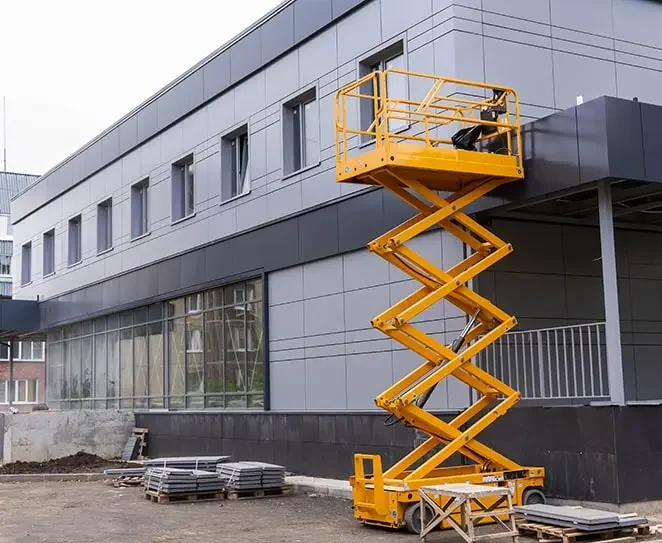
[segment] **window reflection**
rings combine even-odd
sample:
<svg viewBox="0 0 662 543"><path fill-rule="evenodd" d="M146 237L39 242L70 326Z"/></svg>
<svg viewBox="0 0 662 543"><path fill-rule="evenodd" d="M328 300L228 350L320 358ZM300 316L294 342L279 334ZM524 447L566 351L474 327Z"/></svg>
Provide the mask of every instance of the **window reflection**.
<svg viewBox="0 0 662 543"><path fill-rule="evenodd" d="M264 361L262 280L256 279L213 289L173 300L47 331L47 394L49 402L62 408L78 407L144 409L260 408L264 406ZM43 356L43 347L32 347L33 356Z"/></svg>

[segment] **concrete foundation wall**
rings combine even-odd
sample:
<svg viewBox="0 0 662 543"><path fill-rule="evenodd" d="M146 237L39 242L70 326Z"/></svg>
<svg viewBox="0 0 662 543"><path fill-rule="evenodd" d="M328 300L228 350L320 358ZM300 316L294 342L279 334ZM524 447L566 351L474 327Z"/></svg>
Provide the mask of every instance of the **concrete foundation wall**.
<svg viewBox="0 0 662 543"><path fill-rule="evenodd" d="M49 412L35 412L27 414L4 414L3 451L3 462L28 461L43 461L70 455L82 450L106 458L114 458L120 456L127 439L135 425L135 418L132 412L111 410L95 411L83 410L79 411Z"/></svg>

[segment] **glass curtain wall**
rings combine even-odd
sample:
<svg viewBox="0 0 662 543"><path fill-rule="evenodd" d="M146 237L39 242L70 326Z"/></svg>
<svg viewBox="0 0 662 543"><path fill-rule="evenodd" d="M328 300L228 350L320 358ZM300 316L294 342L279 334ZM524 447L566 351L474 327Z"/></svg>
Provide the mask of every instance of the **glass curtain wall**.
<svg viewBox="0 0 662 543"><path fill-rule="evenodd" d="M222 408L264 408L264 361L262 280L255 279L169 301L52 330L47 334L47 395L49 404L61 408L183 409Z"/></svg>

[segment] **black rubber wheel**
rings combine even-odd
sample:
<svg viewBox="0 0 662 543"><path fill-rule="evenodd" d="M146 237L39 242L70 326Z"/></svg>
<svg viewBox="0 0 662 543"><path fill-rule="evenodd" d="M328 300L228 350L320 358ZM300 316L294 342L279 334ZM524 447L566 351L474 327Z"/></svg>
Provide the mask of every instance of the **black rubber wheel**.
<svg viewBox="0 0 662 543"><path fill-rule="evenodd" d="M420 503L412 503L405 512L404 518L406 527L409 532L413 534L420 534L421 513L420 508ZM425 520L428 521L432 518L433 514L432 509L426 505L425 508Z"/></svg>
<svg viewBox="0 0 662 543"><path fill-rule="evenodd" d="M524 505L545 504L546 500L544 493L540 489L534 488L528 488L523 494L522 500Z"/></svg>

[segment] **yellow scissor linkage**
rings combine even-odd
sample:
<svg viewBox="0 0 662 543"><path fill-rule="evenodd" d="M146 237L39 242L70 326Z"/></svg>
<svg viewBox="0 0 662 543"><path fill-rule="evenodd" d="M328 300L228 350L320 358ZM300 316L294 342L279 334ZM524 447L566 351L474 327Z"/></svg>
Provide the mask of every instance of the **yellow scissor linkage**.
<svg viewBox="0 0 662 543"><path fill-rule="evenodd" d="M355 474L350 480L353 488L355 516L363 522L392 527L405 526L416 531L418 508L417 490L420 486L450 482L488 483L512 486L515 504L524 502L526 492L543 486L544 469L524 467L477 440L479 434L520 400L520 393L472 363L472 359L516 325L517 320L469 288L472 280L512 251L512 247L471 218L465 210L483 196L502 185L523 178L519 106L514 89L399 70L375 71L339 90L336 101L337 181L381 186L415 209L416 215L371 242L367 248L419 282L421 287L373 319L371 325L419 355L424 362L377 397L376 404L392 414L390 419L400 421L428 436L426 440L384 472L380 456L355 454ZM407 246L412 239L437 226L462 241L471 254L446 271ZM454 305L470 317L465 328L453 344L446 346L412 324L413 319L441 300ZM449 423L423 409L434 387L451 375L475 390L478 399ZM404 89L429 88L419 101L410 96L393 96L389 88ZM444 466L457 452L471 463L459 466ZM366 119L365 110L370 113L369 125L362 128L359 118ZM372 463L372 473L366 475L365 462Z"/></svg>

